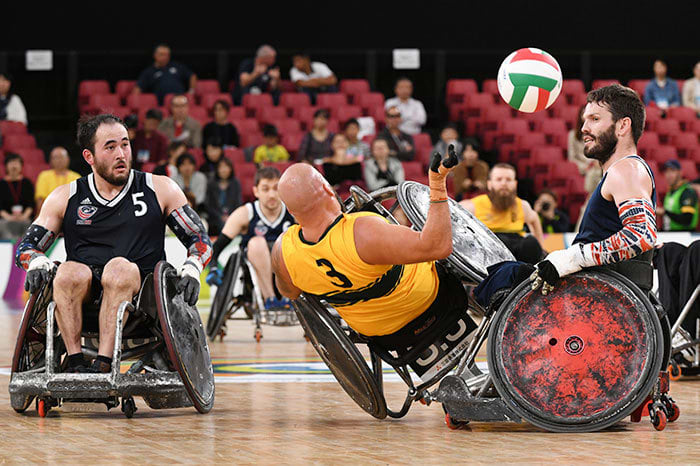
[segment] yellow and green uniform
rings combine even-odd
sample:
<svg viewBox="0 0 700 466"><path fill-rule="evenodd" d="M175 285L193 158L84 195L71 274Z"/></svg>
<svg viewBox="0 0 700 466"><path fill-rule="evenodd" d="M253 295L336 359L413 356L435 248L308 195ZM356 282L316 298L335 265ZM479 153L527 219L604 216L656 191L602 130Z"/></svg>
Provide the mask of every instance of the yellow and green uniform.
<svg viewBox="0 0 700 466"><path fill-rule="evenodd" d="M434 261L403 265L374 265L364 262L357 253L354 238L354 226L356 219L365 216L381 216L366 211L352 214L343 214L336 219L316 243L305 241L300 225L293 225L285 233L282 240L282 252L285 264L294 285L305 293L317 296L332 305L351 328L366 336L387 335L396 332L424 312L434 301L438 292L439 282Z"/></svg>
<svg viewBox="0 0 700 466"><path fill-rule="evenodd" d="M283 146L278 144L272 147L268 147L267 145L262 145L257 147L254 152L254 162L259 164L265 162L286 162L290 158L288 151Z"/></svg>
<svg viewBox="0 0 700 466"><path fill-rule="evenodd" d="M664 216L664 230L671 231L691 231L695 229L698 223L698 196L694 189L687 183L685 183L675 190L669 190L664 199L664 209L666 213Z"/></svg>
<svg viewBox="0 0 700 466"><path fill-rule="evenodd" d="M475 210L474 215L488 228L495 233L515 233L524 236L524 213L522 200L516 196L514 205L506 211L495 211L491 202L487 194L483 194L470 199L474 206Z"/></svg>

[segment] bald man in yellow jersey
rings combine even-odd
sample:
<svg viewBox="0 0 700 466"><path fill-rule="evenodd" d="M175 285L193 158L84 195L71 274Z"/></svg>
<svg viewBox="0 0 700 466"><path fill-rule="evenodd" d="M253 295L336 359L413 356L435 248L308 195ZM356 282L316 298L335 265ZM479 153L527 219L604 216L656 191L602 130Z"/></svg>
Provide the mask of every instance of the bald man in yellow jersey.
<svg viewBox="0 0 700 466"><path fill-rule="evenodd" d="M433 154L429 176L431 202L423 231L415 231L405 226L389 224L381 215L367 212L345 214L333 189L317 170L306 164L296 164L286 170L279 181L279 194L289 211L298 222L279 237L272 250L272 263L278 289L288 298L296 299L302 292L317 296L332 305L351 328L389 349L407 348L434 332L451 315L466 311L468 298L460 281L447 273L436 261L447 257L452 251L452 228L447 200L445 177L458 161L453 149L442 164L440 154Z"/></svg>

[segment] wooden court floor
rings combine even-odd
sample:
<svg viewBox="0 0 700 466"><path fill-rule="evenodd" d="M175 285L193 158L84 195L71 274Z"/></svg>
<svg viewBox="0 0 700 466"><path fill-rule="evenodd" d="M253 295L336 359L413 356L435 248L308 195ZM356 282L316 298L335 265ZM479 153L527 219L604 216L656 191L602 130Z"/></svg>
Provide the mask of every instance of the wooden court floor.
<svg viewBox="0 0 700 466"><path fill-rule="evenodd" d="M218 373L215 406L211 413L202 416L192 408L152 411L138 397L135 418L127 420L118 408L109 412L101 405L67 405L51 411L47 418L39 418L33 407L21 416L10 408L8 391L8 371L21 312L0 304L0 461L10 463L137 464L189 463L374 464L513 463L563 463L696 464L700 462L700 379L672 382L671 393L681 408L681 418L659 433L646 421L635 425L626 421L604 432L583 434L552 434L526 424L495 424L473 423L465 430L448 430L440 404L414 406L404 419L378 421L363 412L328 375L318 375L319 360L299 327L285 328L265 327L262 343L254 342L251 321L230 321L228 336L210 345ZM402 382L389 382L386 387L390 404L397 410L405 392Z"/></svg>

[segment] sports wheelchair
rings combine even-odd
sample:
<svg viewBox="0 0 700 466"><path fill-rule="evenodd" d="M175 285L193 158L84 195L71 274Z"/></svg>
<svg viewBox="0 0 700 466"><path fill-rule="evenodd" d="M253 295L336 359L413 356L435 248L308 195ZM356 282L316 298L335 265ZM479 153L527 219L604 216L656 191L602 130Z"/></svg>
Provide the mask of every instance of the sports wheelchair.
<svg viewBox="0 0 700 466"><path fill-rule="evenodd" d="M639 421L643 413L648 413L655 428L660 430L679 416L679 409L668 395L668 374L662 371L670 355L669 325L661 307L652 303L643 292L624 276L608 270L586 270L562 280L554 293L544 296L538 291L532 291L528 280L514 288L500 305L483 308L470 297L468 307L472 314L483 316L476 330L469 336L466 331L467 309L442 324L440 336L420 343L402 352L390 351L342 324L330 306L316 297L302 294L294 303L300 322L317 351L348 395L366 412L378 419L404 417L416 400L426 405L436 401L442 403L448 427L459 428L471 421L527 421L538 427L557 432L589 432L609 427L630 414L633 421ZM486 278L488 265L514 259L503 244L483 224L450 199L454 251L442 264L467 286L475 286ZM426 186L413 182L405 182L396 187L386 188L368 194L354 186L345 205L346 211L374 211L395 222L392 214L399 205L415 228L420 229L426 222L430 193ZM383 390L382 363L390 364L409 388L403 406L396 412L388 408ZM481 372L474 361L487 338L488 373ZM371 370L357 347L363 345L369 350ZM439 382L438 389L428 390Z"/></svg>
<svg viewBox="0 0 700 466"><path fill-rule="evenodd" d="M236 312L242 309L245 315L242 319L253 319L255 326L254 338L259 343L263 336L262 325L287 326L293 326L299 324L295 314L290 308L279 308L265 309L264 303L255 269L245 256L245 250L239 249L231 254L224 269L222 284L216 291L207 323L207 334L212 341L218 336L222 341L226 333L226 322L233 319Z"/></svg>
<svg viewBox="0 0 700 466"><path fill-rule="evenodd" d="M691 336L689 332L685 331L681 326L690 313L694 305L700 296L700 284L698 284L690 297L683 307L679 316L672 326L671 334L674 338L677 334L681 334L682 338L673 341L679 343L673 345L672 351L672 355L668 369L672 380L678 380L683 375L693 376L700 375L700 319L696 319L696 332L695 336Z"/></svg>
<svg viewBox="0 0 700 466"><path fill-rule="evenodd" d="M215 392L213 370L208 346L197 308L184 302L182 295L176 292L176 270L169 264L162 260L145 279L137 296L132 302L124 301L118 308L115 342L111 372L103 374L61 373L63 356L66 350L55 323L56 304L52 301L54 268L50 280L31 296L24 309L13 358L9 387L11 406L18 413L24 412L36 397L36 408L40 417L45 417L51 408L70 402L88 402L103 403L110 409L120 405L126 417L131 418L136 410L133 396L141 396L150 408L158 409L194 406L199 413L207 413L213 408ZM83 354L96 357L98 332L95 321L84 314L83 333ZM134 360L125 374L120 372L121 361ZM124 314L127 310L130 314L124 327Z"/></svg>

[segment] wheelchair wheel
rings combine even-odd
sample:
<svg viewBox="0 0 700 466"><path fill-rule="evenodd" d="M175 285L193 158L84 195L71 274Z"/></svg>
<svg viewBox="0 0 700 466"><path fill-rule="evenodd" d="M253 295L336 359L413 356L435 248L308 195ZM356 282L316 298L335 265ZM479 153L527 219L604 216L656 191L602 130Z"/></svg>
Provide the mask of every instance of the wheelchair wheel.
<svg viewBox="0 0 700 466"><path fill-rule="evenodd" d="M384 419L387 415L387 408L385 399L382 392L366 362L356 347L350 340L348 336L340 327L322 304L316 299L302 295L294 303L294 307L300 322L315 349L333 374L338 382L348 395L367 413L378 419Z"/></svg>
<svg viewBox="0 0 700 466"><path fill-rule="evenodd" d="M12 364L12 373L23 372L41 367L45 364L46 328L46 313L48 306L52 299L52 280L44 284L38 292L31 295L25 307L19 329ZM34 396L11 394L11 404L14 410L19 413L24 412L31 404ZM60 357L60 350L56 352Z"/></svg>
<svg viewBox="0 0 700 466"><path fill-rule="evenodd" d="M231 255L224 269L222 285L218 287L212 303L210 312L207 323L207 336L213 341L218 335L228 316L232 298L231 294L234 287L234 279L238 276L241 265L241 260L242 254L239 252Z"/></svg>
<svg viewBox="0 0 700 466"><path fill-rule="evenodd" d="M509 295L495 315L488 338L488 365L498 392L515 412L530 423L551 431L564 432L586 432L599 430L617 423L636 409L652 391L662 365L664 342L661 324L654 308L643 292L624 277L614 272L599 270L585 270L562 280L552 293L543 296L539 290L531 291L529 282L524 282Z"/></svg>
<svg viewBox="0 0 700 466"><path fill-rule="evenodd" d="M174 279L176 272L173 266L162 260L156 266L154 272L154 283L156 307L161 328L170 363L178 372L189 396L196 409L203 414L209 412L214 405L215 390L213 370L210 353L202 323L197 309L184 302L182 294L177 293Z"/></svg>

